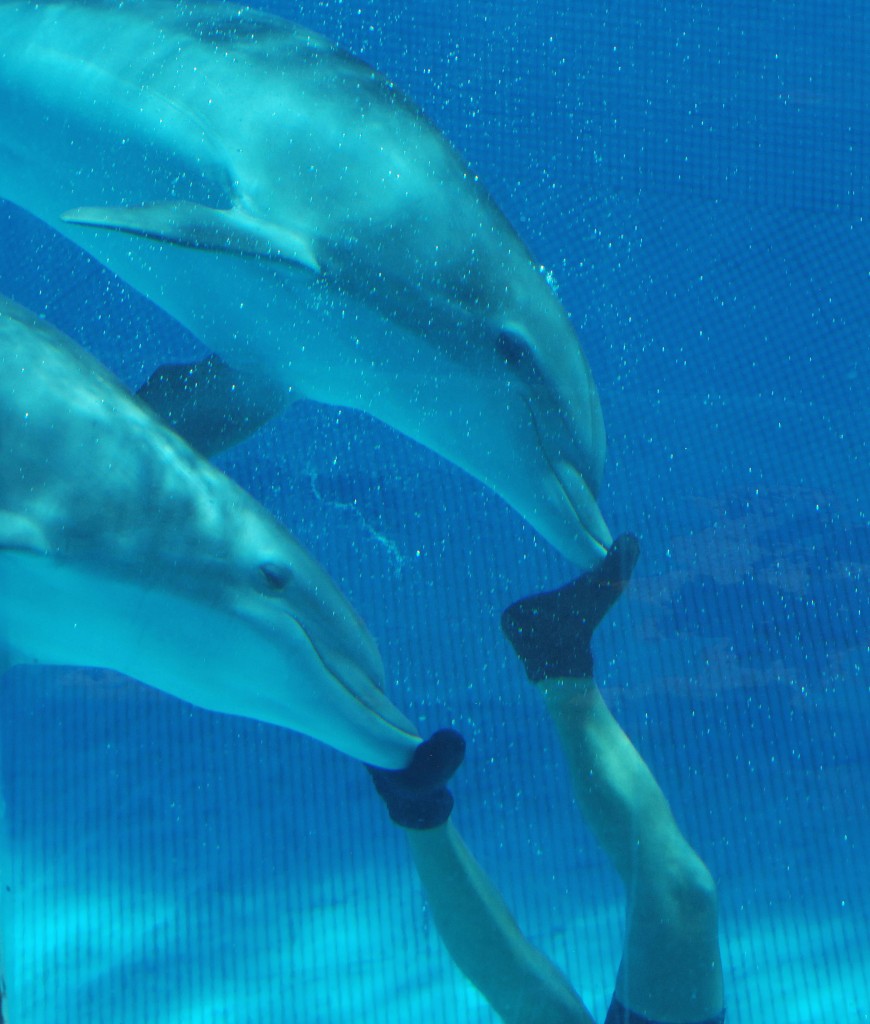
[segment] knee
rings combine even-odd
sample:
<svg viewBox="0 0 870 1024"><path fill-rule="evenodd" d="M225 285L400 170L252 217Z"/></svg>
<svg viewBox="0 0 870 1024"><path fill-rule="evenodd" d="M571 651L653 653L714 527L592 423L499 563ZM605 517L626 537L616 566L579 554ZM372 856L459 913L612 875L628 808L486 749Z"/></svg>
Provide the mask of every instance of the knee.
<svg viewBox="0 0 870 1024"><path fill-rule="evenodd" d="M665 882L663 896L669 911L668 915L684 934L706 932L716 927L718 904L716 885L707 867L695 854L691 853L670 866Z"/></svg>

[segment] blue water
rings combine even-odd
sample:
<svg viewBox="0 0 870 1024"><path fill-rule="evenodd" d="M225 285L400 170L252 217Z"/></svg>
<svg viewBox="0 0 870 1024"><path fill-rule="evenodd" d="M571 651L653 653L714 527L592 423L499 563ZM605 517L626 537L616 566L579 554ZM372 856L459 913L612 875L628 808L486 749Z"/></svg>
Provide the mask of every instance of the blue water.
<svg viewBox="0 0 870 1024"><path fill-rule="evenodd" d="M612 528L639 532L645 551L630 593L600 631L596 653L607 700L662 782L681 825L718 880L729 1020L791 1024L870 1020L868 809L870 498L870 229L870 17L861 3L556 4L331 1L267 6L332 36L392 76L457 144L557 282L578 327L601 392L610 445L601 505ZM215 717L106 674L16 671L3 682L3 772L9 809L15 906L12 977L20 1022L190 1023L495 1021L493 1014L443 953L405 849L358 766L310 740L251 722ZM359 414L303 405L221 461L328 567L371 627L384 653L393 699L427 730L452 722L470 739L469 756L454 785L457 823L532 939L556 960L600 1019L609 998L621 940L621 891L573 809L555 738L496 626L501 609L516 596L566 580L571 571L510 509L456 469ZM0 288L83 341L132 387L159 361L199 354L197 342L101 268L15 209L0 205Z"/></svg>

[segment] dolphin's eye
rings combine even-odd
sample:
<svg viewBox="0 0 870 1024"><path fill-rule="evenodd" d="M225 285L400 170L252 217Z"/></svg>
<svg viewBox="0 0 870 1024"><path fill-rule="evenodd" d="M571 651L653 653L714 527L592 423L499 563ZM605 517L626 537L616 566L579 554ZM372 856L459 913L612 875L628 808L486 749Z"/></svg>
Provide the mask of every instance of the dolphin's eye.
<svg viewBox="0 0 870 1024"><path fill-rule="evenodd" d="M265 581L271 589L276 591L284 589L291 577L291 572L288 567L270 562L260 564L259 568L261 574Z"/></svg>
<svg viewBox="0 0 870 1024"><path fill-rule="evenodd" d="M526 385L533 387L539 383L541 378L541 372L536 355L528 339L520 331L509 329L502 329L497 336L496 347L506 366L512 370L515 376L524 381Z"/></svg>
<svg viewBox="0 0 870 1024"><path fill-rule="evenodd" d="M498 335L496 342L497 351L506 363L512 367L519 367L533 357L525 340L516 333L503 329Z"/></svg>

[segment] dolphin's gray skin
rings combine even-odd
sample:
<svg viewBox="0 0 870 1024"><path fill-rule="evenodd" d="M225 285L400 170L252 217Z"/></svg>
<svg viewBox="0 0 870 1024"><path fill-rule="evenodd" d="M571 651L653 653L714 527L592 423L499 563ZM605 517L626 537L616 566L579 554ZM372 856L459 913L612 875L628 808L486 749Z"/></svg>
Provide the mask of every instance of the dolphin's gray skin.
<svg viewBox="0 0 870 1024"><path fill-rule="evenodd" d="M8 300L0 302L0 665L39 663L112 668L207 709L242 715L301 731L361 760L389 768L406 767L419 741L414 729L382 693L382 665L371 635L326 573L250 496L202 458L69 339Z"/></svg>
<svg viewBox="0 0 870 1024"><path fill-rule="evenodd" d="M58 229L179 320L232 367L259 412L244 423L249 430L292 396L363 409L451 460L494 489L566 556L582 567L599 559L612 540L595 501L604 461L604 423L591 373L566 313L509 224L435 128L379 74L322 38L273 16L210 2L191 3L0 0L0 193ZM197 414L178 409L178 400L195 398L208 411L210 376L195 371L162 375L163 413L188 424Z"/></svg>

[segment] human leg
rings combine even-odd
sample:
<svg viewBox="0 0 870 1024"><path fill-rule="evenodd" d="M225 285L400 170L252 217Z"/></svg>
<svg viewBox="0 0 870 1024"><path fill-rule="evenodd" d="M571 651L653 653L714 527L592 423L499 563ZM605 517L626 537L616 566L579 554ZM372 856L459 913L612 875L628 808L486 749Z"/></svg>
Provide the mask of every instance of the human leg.
<svg viewBox="0 0 870 1024"><path fill-rule="evenodd" d="M627 897L625 941L614 993L621 1004L650 1019L675 1024L708 1020L721 1011L724 999L719 949L715 886L708 870L681 834L664 795L641 757L611 714L592 680L552 680L541 686L546 706L562 743L576 797L585 820L622 879Z"/></svg>
<svg viewBox="0 0 870 1024"><path fill-rule="evenodd" d="M448 822L431 830L408 830L406 834L419 876L426 892L428 904L441 938L457 966L483 995L506 1024L594 1024L593 1019L561 971L523 935L500 893L470 852L453 824Z"/></svg>
<svg viewBox="0 0 870 1024"><path fill-rule="evenodd" d="M448 817L454 803L445 785L462 761L465 746L460 736L451 730L443 730L421 744L409 768L398 771L369 768L378 791L387 804L392 820L403 827L438 931L453 960L507 1024L593 1024L593 1020L563 974L524 937L499 892L468 849Z"/></svg>
<svg viewBox="0 0 870 1024"><path fill-rule="evenodd" d="M722 1010L723 990L718 942L715 886L707 869L682 836L664 796L648 768L606 706L592 677L591 638L595 628L626 586L640 551L633 537L618 538L602 565L560 590L520 601L505 612L503 626L533 681L537 682L563 747L580 810L623 881L627 893L626 936L615 991L619 1004L646 1018L674 1024L687 1024L715 1017Z"/></svg>

